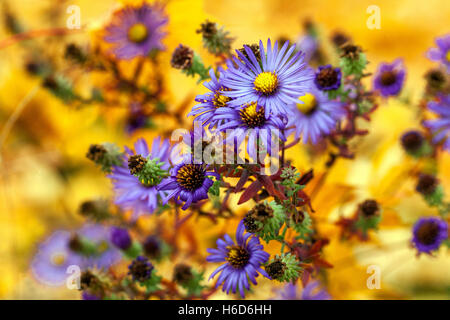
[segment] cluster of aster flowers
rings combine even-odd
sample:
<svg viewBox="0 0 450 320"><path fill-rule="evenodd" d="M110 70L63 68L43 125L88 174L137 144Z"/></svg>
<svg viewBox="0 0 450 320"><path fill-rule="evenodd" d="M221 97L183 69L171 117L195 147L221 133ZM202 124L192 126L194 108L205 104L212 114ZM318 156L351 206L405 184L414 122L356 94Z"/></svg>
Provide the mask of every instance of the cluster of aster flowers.
<svg viewBox="0 0 450 320"><path fill-rule="evenodd" d="M141 137L132 146L122 149L111 143L92 144L86 156L105 172L112 186L114 206L104 199L89 200L81 205L80 214L96 225L86 225L76 232L57 231L40 246L31 267L37 278L45 283L60 285L66 281L67 266L78 265L82 271L80 290L84 299L209 298L220 286L226 294L238 294L243 298L256 284L259 274L270 281L285 283L285 287L276 293L275 298L299 300L298 285L304 286L299 299L330 299L326 290L318 290L321 274L332 265L326 261L323 250L329 240L320 236L316 227L313 204L305 188L314 177L314 169L300 172L285 155L286 149L296 146L316 152L328 152L327 168L332 167L338 158L353 159L356 155L350 143L355 137L367 135L368 131L359 128L359 120L370 121L370 116L378 107L378 100L399 97L405 83L406 71L401 59L381 64L372 78L372 88L367 88L363 79L372 75L365 70L368 62L363 49L344 36L333 38L335 59L328 59L321 50L320 38L311 22L307 26L307 35L297 43L267 39L259 40L258 44L245 44L233 53L231 49L234 39L217 24L207 21L199 29L205 48L218 60L214 68L205 67L198 53L182 43L173 48L170 65L187 75L202 80L207 92L197 96L187 119L200 129L198 135L195 129L183 135L184 141L173 144L164 133L149 144ZM139 6L125 6L114 13L102 39L109 47L108 52L87 52L75 45L66 48L66 56L83 68L105 72L114 78L107 90L121 90L130 97L130 120L123 130L129 132L148 125L153 115L162 114L184 124L179 112L169 111L163 99L160 74L154 75L155 88L143 87L139 79L143 66L148 63L156 67L161 63L157 56L163 52L164 28L169 22L162 6L143 4ZM178 229L192 217L207 219L214 223L224 220L237 225L234 239L227 234L217 238L217 246L200 255L211 264L222 263L209 275L209 280L216 279L212 286L204 276L205 271L185 264L177 264L173 269L173 279L164 278L157 273L160 260L173 258L182 249L177 246ZM407 153L417 158L435 157L437 152L450 150L450 96L444 84L436 85L438 77L434 76L429 85L436 89L424 95L424 129L406 132L401 141ZM436 177L424 172L419 178L417 189L429 205L437 208L441 217L421 218L413 228L412 244L419 252L430 253L437 250L448 238L448 225L445 219L450 207L443 199L444 191ZM366 242L382 220L382 205L372 198L357 206L354 216L335 222L342 229L342 240L354 237ZM81 98L59 80L53 71L43 75L45 87L67 102L87 103L94 101L110 104L107 95L97 92L89 99ZM431 49L428 56L448 68L448 36L437 40L438 48ZM118 63L134 59L137 65L133 78L124 77ZM157 216L174 214L175 224L168 237ZM145 234L138 223L141 218L154 219L158 227L153 234ZM239 193L238 205L247 204L253 208L240 216L230 203L230 197ZM271 255L263 245L278 241L281 252ZM276 169L267 174L266 157L279 160ZM109 272L122 262L128 266L128 273ZM203 156L213 149L215 161L207 161ZM208 135L225 144L218 146L204 138Z"/></svg>

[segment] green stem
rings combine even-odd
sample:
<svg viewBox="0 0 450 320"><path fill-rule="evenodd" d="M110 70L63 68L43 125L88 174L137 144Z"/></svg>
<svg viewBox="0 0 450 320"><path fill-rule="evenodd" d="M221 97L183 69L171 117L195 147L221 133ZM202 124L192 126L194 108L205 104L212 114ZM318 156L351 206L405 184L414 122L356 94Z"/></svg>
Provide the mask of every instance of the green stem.
<svg viewBox="0 0 450 320"><path fill-rule="evenodd" d="M285 224L285 226L283 230L282 235L281 235L283 239L281 248L280 252L281 250L281 255L283 252L285 247L285 243L286 244L284 240L285 236L286 233L288 228L287 224Z"/></svg>

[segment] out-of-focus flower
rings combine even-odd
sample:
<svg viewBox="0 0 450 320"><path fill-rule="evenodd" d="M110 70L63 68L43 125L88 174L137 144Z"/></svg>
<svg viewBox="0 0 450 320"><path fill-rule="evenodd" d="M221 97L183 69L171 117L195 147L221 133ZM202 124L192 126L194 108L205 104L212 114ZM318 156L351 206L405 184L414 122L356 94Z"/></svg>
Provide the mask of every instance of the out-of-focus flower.
<svg viewBox="0 0 450 320"><path fill-rule="evenodd" d="M311 92L298 98L296 105L291 106L292 114L286 127L291 128L288 133L295 132L295 137L297 138L301 136L304 144L310 141L314 144L322 137L331 133L336 126L338 120L346 113L342 103L337 101L329 100L325 93L313 89Z"/></svg>
<svg viewBox="0 0 450 320"><path fill-rule="evenodd" d="M223 239L218 239L217 242L218 249L206 249L210 254L206 260L210 262L225 262L211 274L210 279L221 272L217 282L217 286L222 285L222 291L229 293L230 289L234 294L238 288L240 293L243 298L245 294L244 288L250 290L249 280L256 285L256 277L260 274L268 278L268 274L260 266L268 261L269 255L260 243L259 238L254 236L250 233L246 233L242 220L238 226L236 233L236 243L232 240L230 236L226 234Z"/></svg>
<svg viewBox="0 0 450 320"><path fill-rule="evenodd" d="M342 76L340 68L334 68L330 65L323 66L319 66L317 71L315 75L314 81L318 89L325 91L331 90L335 90L339 88L341 84L341 78Z"/></svg>
<svg viewBox="0 0 450 320"><path fill-rule="evenodd" d="M146 181L142 182L137 176L133 175L124 162L124 166L117 166L113 167L112 174L107 176L113 180L114 188L116 194L115 203L120 206L125 210L132 210L132 218L136 219L143 214L150 214L154 212L158 205L158 198L165 199L166 193L161 191L157 190L156 185L149 185ZM163 140L157 137L153 140L151 152L146 142L144 139L139 139L134 145L136 155L140 155L144 160L142 161L156 160L157 158L158 163L163 163L159 168L163 170L168 170L170 166L169 162L170 144L168 140ZM126 148L126 161L128 162L135 155L130 149Z"/></svg>
<svg viewBox="0 0 450 320"><path fill-rule="evenodd" d="M121 59L130 59L139 56L145 56L149 54L151 50L157 49L162 50L164 48L161 42L166 33L161 29L167 24L168 20L164 13L163 8L157 5L150 5L145 3L138 7L127 6L115 12L113 16L112 21L105 29L106 33L104 40L115 45L113 51L116 56Z"/></svg>
<svg viewBox="0 0 450 320"><path fill-rule="evenodd" d="M94 294L92 294L86 291L83 291L82 294L82 300L101 300L101 298Z"/></svg>
<svg viewBox="0 0 450 320"><path fill-rule="evenodd" d="M94 246L95 250L91 254L87 254L87 256L85 252L79 252L85 255L88 259L87 266L92 267L103 268L107 269L112 265L120 260L122 255L121 255L120 251L113 246L110 241L110 231L108 227L101 225L93 224L89 224L83 226L80 230L76 232L76 237L80 237L82 240L85 239Z"/></svg>
<svg viewBox="0 0 450 320"><path fill-rule="evenodd" d="M320 289L320 281L310 281L304 288L300 295L298 292L298 288L296 284L290 283L287 284L282 288L276 291L276 295L274 299L277 300L329 300L332 298L325 289Z"/></svg>
<svg viewBox="0 0 450 320"><path fill-rule="evenodd" d="M111 229L111 233L110 238L112 244L113 244L120 249L125 250L127 250L132 245L132 241L129 233L127 229L123 228L116 227L112 227Z"/></svg>
<svg viewBox="0 0 450 320"><path fill-rule="evenodd" d="M233 60L237 67L230 63L224 74L223 84L232 91L223 91L223 94L234 99L229 102L230 106L236 106L240 107L246 104L255 102L264 107L265 113L265 117L269 118L270 114L288 116L288 109L285 105L295 103L297 98L305 93L310 89L314 75L312 70L307 65L301 52L294 54L295 46L290 47L287 41L279 51L277 41L272 48L270 39L268 39L266 49L261 40L259 45L260 51L261 65L258 61L255 55L249 47L245 47L246 53L250 59L248 59L237 49L238 58L234 57Z"/></svg>
<svg viewBox="0 0 450 320"><path fill-rule="evenodd" d="M439 115L437 119L428 120L424 121L424 126L428 127L432 131L433 135L432 142L437 144L438 143L443 142L443 148L450 152L450 95L440 95L440 102L433 101L429 102L427 106L429 110L430 110Z"/></svg>
<svg viewBox="0 0 450 320"><path fill-rule="evenodd" d="M318 42L316 38L310 35L306 35L299 39L297 43L297 49L301 51L305 54L304 58L306 62L309 62L318 49Z"/></svg>
<svg viewBox="0 0 450 320"><path fill-rule="evenodd" d="M280 139L284 141L286 140L282 131L287 124L281 118L272 114L267 117L265 115L266 107L258 106L255 101L246 105L241 110L228 107L224 107L217 110L213 119L216 121L229 120L218 126L217 131L226 131L228 136L225 138L229 141L236 141L236 146L239 147L246 137L248 131L248 137L247 152L253 159L257 159L257 151L267 150L270 155L278 153L279 149L273 147L274 141L278 142Z"/></svg>
<svg viewBox="0 0 450 320"><path fill-rule="evenodd" d="M448 34L438 38L437 37L435 41L437 45L437 48L432 48L428 50L427 55L430 60L439 62L447 68L447 72L450 73L450 34Z"/></svg>
<svg viewBox="0 0 450 320"><path fill-rule="evenodd" d="M214 69L210 69L209 74L211 78L211 81L205 82L203 85L211 91L203 95L199 95L194 99L200 103L193 107L192 111L187 115L196 117L194 121L199 121L205 126L209 125L213 127L217 124L218 120L214 118L217 109L222 107L226 107L231 99L230 97L224 95L221 91L225 91L230 90L222 85L222 71L218 80L215 74Z"/></svg>
<svg viewBox="0 0 450 320"><path fill-rule="evenodd" d="M213 184L213 180L208 177L211 176L219 177L216 173L207 171L207 166L204 164L192 164L192 155L186 155L185 159L171 170L171 176L163 180L157 187L158 190L169 192L168 196L163 200L163 204L166 204L172 197L177 201L185 202L182 208L185 211L191 204L208 198L208 190Z"/></svg>
<svg viewBox="0 0 450 320"><path fill-rule="evenodd" d="M71 250L68 245L71 235L69 231L56 231L44 242L39 247L38 251L31 264L31 270L36 279L41 282L48 285L55 286L63 285L68 277L67 270L69 266L76 265L81 268L85 266L85 259Z"/></svg>
<svg viewBox="0 0 450 320"><path fill-rule="evenodd" d="M379 91L381 95L385 97L398 95L402 88L405 80L406 72L403 63L401 59L397 59L390 64L388 63L381 63L374 77L374 90Z"/></svg>
<svg viewBox="0 0 450 320"><path fill-rule="evenodd" d="M420 131L415 130L411 130L404 133L401 138L401 142L402 146L407 153L414 156L418 157L429 154L432 150L430 146L425 139L423 135Z"/></svg>
<svg viewBox="0 0 450 320"><path fill-rule="evenodd" d="M445 241L448 237L448 223L439 218L433 217L429 217L425 218L420 218L415 224L413 228L413 237L412 242L415 247L419 253L425 253L429 254L433 251L439 248L443 241Z"/></svg>
<svg viewBox="0 0 450 320"><path fill-rule="evenodd" d="M128 267L129 271L128 274L132 276L133 280L136 281L143 282L151 278L152 272L154 268L153 264L148 260L148 258L142 256L138 256L137 258L133 260L131 264Z"/></svg>
<svg viewBox="0 0 450 320"><path fill-rule="evenodd" d="M327 300L331 299L331 297L325 289L320 289L320 283L317 281L313 281L308 283L304 288L301 295L301 299L304 300Z"/></svg>
<svg viewBox="0 0 450 320"><path fill-rule="evenodd" d="M145 255L151 258L158 258L161 254L162 248L162 244L158 237L157 236L149 235L142 244Z"/></svg>

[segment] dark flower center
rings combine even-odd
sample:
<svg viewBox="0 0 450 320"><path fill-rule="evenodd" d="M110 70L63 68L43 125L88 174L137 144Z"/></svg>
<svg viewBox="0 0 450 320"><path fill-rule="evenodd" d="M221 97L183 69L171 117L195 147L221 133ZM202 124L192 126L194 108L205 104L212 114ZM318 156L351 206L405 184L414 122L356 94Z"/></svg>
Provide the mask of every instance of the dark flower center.
<svg viewBox="0 0 450 320"><path fill-rule="evenodd" d="M402 145L406 151L410 151L412 152L416 151L421 148L421 147L423 143L423 137L420 133L420 132L415 131L412 131L405 133L402 137L401 141Z"/></svg>
<svg viewBox="0 0 450 320"><path fill-rule="evenodd" d="M215 92L213 100L212 99L213 104L216 108L225 107L228 102L231 101L231 98L222 94L220 91L230 91L230 89L221 87L220 89Z"/></svg>
<svg viewBox="0 0 450 320"><path fill-rule="evenodd" d="M83 247L82 243L79 237L75 234L70 239L68 245L71 251L72 250L74 252L81 252L81 251Z"/></svg>
<svg viewBox="0 0 450 320"><path fill-rule="evenodd" d="M204 168L200 165L192 164L185 164L177 171L176 179L179 185L188 191L192 191L196 190L202 186L205 179L205 172Z"/></svg>
<svg viewBox="0 0 450 320"><path fill-rule="evenodd" d="M171 62L172 67L179 69L185 70L190 68L192 64L193 60L194 54L193 50L186 46L180 44L175 50L172 55Z"/></svg>
<svg viewBox="0 0 450 320"><path fill-rule="evenodd" d="M100 284L99 281L99 280L93 273L88 270L83 272L82 273L80 277L80 284L81 288L85 290L86 289L91 288Z"/></svg>
<svg viewBox="0 0 450 320"><path fill-rule="evenodd" d="M332 40L333 44L337 47L340 47L350 41L350 38L345 34L341 32L337 31L332 36Z"/></svg>
<svg viewBox="0 0 450 320"><path fill-rule="evenodd" d="M397 75L395 71L386 71L381 74L381 84L385 86L389 86L395 83Z"/></svg>
<svg viewBox="0 0 450 320"><path fill-rule="evenodd" d="M107 151L104 146L97 144L94 144L90 145L89 149L86 155L87 158L95 162L101 161L106 153L107 153Z"/></svg>
<svg viewBox="0 0 450 320"><path fill-rule="evenodd" d="M240 268L244 267L248 262L250 258L250 255L246 249L240 246L236 245L232 246L227 247L228 251L228 256L227 254L226 260L231 266L237 269Z"/></svg>
<svg viewBox="0 0 450 320"><path fill-rule="evenodd" d="M426 80L427 78L427 83L429 87L434 88L440 88L445 82L445 75L439 70L430 70L425 76Z"/></svg>
<svg viewBox="0 0 450 320"><path fill-rule="evenodd" d="M130 173L134 175L135 174L139 173L144 167L148 160L141 155L133 155L129 157L128 162L128 167L130 171Z"/></svg>
<svg viewBox="0 0 450 320"><path fill-rule="evenodd" d="M244 45L246 46L252 51L255 56L257 61L260 62L261 62L260 51L259 45L257 44L252 44L250 45ZM250 58L247 53L245 49L245 47L241 48L238 50L250 61L251 61Z"/></svg>
<svg viewBox="0 0 450 320"><path fill-rule="evenodd" d="M377 215L379 210L379 206L376 200L366 200L360 205L361 213L366 217L371 217Z"/></svg>
<svg viewBox="0 0 450 320"><path fill-rule="evenodd" d="M430 221L422 224L417 231L416 235L419 242L425 245L429 245L433 244L436 240L439 234L439 225L432 221Z"/></svg>
<svg viewBox="0 0 450 320"><path fill-rule="evenodd" d="M344 44L341 48L342 51L341 56L342 57L351 58L349 59L355 60L359 58L359 55L362 51L360 47L352 44Z"/></svg>
<svg viewBox="0 0 450 320"><path fill-rule="evenodd" d="M250 212L244 217L243 222L243 223L247 232L251 233L255 233L259 231L260 229L256 223L256 219L252 217Z"/></svg>
<svg viewBox="0 0 450 320"><path fill-rule="evenodd" d="M272 279L278 279L284 276L284 275L286 268L286 264L280 260L278 260L280 259L276 260L265 267L265 270Z"/></svg>
<svg viewBox="0 0 450 320"><path fill-rule="evenodd" d="M193 274L191 268L188 266L184 264L177 264L174 271L174 276L173 278L175 282L182 284L187 284L193 278Z"/></svg>
<svg viewBox="0 0 450 320"><path fill-rule="evenodd" d="M204 38L209 39L213 38L216 35L217 31L216 23L206 20L205 22L201 24L200 29L196 30L196 33L201 33Z"/></svg>
<svg viewBox="0 0 450 320"><path fill-rule="evenodd" d="M160 255L161 251L161 247L160 243L157 238L153 236L149 236L145 241L143 244L144 251L146 255L152 258L158 257Z"/></svg>
<svg viewBox="0 0 450 320"><path fill-rule="evenodd" d="M325 68L320 70L316 77L317 81L321 87L328 87L332 86L337 83L338 79L338 73L334 68L330 67L329 68Z"/></svg>
<svg viewBox="0 0 450 320"><path fill-rule="evenodd" d="M241 119L248 128L252 128L261 127L265 124L266 120L264 107L260 106L258 111L257 108L257 104L258 103L254 102L250 104L249 104L241 110L240 109L239 114Z"/></svg>
<svg viewBox="0 0 450 320"><path fill-rule="evenodd" d="M129 273L133 278L135 280L142 282L150 278L152 272L154 268L152 264L149 262L147 258L141 257L139 257L135 259L129 267Z"/></svg>
<svg viewBox="0 0 450 320"><path fill-rule="evenodd" d="M419 180L416 189L418 192L424 195L429 195L433 193L435 191L438 184L438 180L433 176L428 174L422 174L419 176Z"/></svg>

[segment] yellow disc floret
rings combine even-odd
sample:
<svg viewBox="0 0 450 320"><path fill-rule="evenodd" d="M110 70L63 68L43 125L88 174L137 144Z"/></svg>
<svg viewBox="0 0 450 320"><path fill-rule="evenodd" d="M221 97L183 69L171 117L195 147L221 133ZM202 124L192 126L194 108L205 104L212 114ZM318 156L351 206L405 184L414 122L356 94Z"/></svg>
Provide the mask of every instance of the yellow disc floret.
<svg viewBox="0 0 450 320"><path fill-rule="evenodd" d="M450 61L450 51L449 49L446 53L446 59L449 63Z"/></svg>
<svg viewBox="0 0 450 320"><path fill-rule="evenodd" d="M58 252L53 254L50 259L52 264L56 266L60 266L64 264L66 261L66 255L63 253Z"/></svg>
<svg viewBox="0 0 450 320"><path fill-rule="evenodd" d="M266 95L269 95L275 92L278 86L278 78L275 72L262 72L255 78L254 83L254 89Z"/></svg>
<svg viewBox="0 0 450 320"><path fill-rule="evenodd" d="M303 114L308 115L314 112L315 108L316 110L317 102L316 98L312 93L308 93L303 96L299 97L299 100L303 103L297 103L297 107Z"/></svg>
<svg viewBox="0 0 450 320"><path fill-rule="evenodd" d="M216 91L216 92L212 101L214 106L217 108L221 107L225 107L228 102L231 101L231 98L222 94L220 91ZM222 90L224 90L223 88Z"/></svg>
<svg viewBox="0 0 450 320"><path fill-rule="evenodd" d="M146 40L148 36L148 30L146 26L142 23L136 23L129 28L128 33L128 39L133 42L136 43L140 43Z"/></svg>
<svg viewBox="0 0 450 320"><path fill-rule="evenodd" d="M242 109L239 112L240 117L241 119L247 127L252 128L260 127L264 125L266 120L265 117L265 112L264 107L260 106L258 110L258 106L256 102L251 102L253 103L248 104Z"/></svg>

